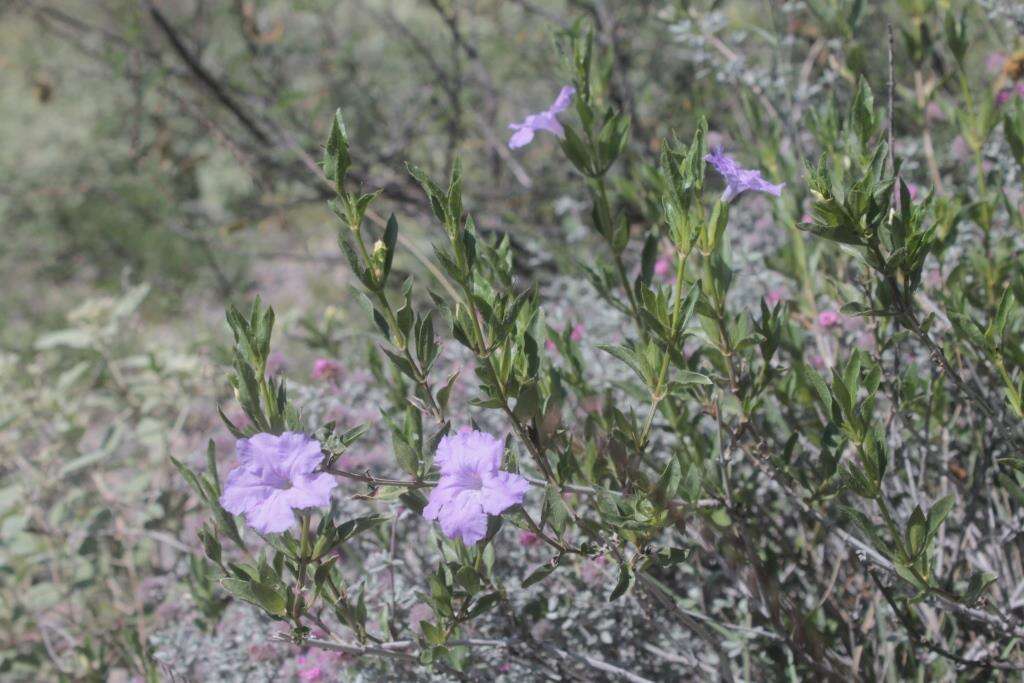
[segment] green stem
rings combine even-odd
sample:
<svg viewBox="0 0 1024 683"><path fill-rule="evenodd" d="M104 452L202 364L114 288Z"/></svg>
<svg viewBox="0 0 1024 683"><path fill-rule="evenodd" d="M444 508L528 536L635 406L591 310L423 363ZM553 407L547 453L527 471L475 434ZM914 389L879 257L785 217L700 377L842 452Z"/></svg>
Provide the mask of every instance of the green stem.
<svg viewBox="0 0 1024 683"><path fill-rule="evenodd" d="M652 393L651 405L641 432L639 447L642 451L647 443L657 409L665 396L665 383L670 365L671 348L664 351L655 387ZM686 263L692 250L692 245L683 256L678 258L674 286L674 297L670 328L670 345L675 343L679 333L679 327L682 308L684 277Z"/></svg>
<svg viewBox="0 0 1024 683"><path fill-rule="evenodd" d="M636 323L638 331L645 342L648 337L647 330L639 311L639 307L633 292L621 253L617 251L612 243L615 228L612 216L611 206L607 193L605 181L603 175L594 179L598 192L598 196L601 203L601 210L610 222L609 227L613 234L604 235L611 248L620 284L626 293L632 315Z"/></svg>

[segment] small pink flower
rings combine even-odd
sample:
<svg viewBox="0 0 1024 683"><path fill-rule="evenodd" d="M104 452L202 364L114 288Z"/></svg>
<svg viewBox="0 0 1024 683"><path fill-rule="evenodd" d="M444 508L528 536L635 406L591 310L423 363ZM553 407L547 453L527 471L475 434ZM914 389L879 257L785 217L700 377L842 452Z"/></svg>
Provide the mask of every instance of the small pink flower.
<svg viewBox="0 0 1024 683"><path fill-rule="evenodd" d="M786 294L785 290L781 289L772 289L766 294L765 299L768 305L773 307L781 301Z"/></svg>
<svg viewBox="0 0 1024 683"><path fill-rule="evenodd" d="M583 325L578 323L573 328L570 334L570 341L577 343L583 340L584 334L584 329Z"/></svg>
<svg viewBox="0 0 1024 683"><path fill-rule="evenodd" d="M342 368L341 364L334 360L323 358L317 358L314 363L311 375L312 380L320 380L325 379L335 381L340 378Z"/></svg>
<svg viewBox="0 0 1024 683"><path fill-rule="evenodd" d="M503 662L498 668L499 672L505 673L511 670L511 663L507 662Z"/></svg>
<svg viewBox="0 0 1024 683"><path fill-rule="evenodd" d="M663 280L672 278L672 262L670 258L666 256L660 256L654 263L653 271L655 276Z"/></svg>
<svg viewBox="0 0 1024 683"><path fill-rule="evenodd" d="M824 328L829 328L834 326L840 322L840 315L836 312L831 310L827 310L819 313L817 320L819 325Z"/></svg>
<svg viewBox="0 0 1024 683"><path fill-rule="evenodd" d="M522 547L530 547L535 545L541 540L533 531L522 530L519 535L519 542Z"/></svg>
<svg viewBox="0 0 1024 683"><path fill-rule="evenodd" d="M809 359L809 362L811 366L818 370L823 370L826 365L824 359L818 354L812 354Z"/></svg>
<svg viewBox="0 0 1024 683"><path fill-rule="evenodd" d="M550 339L545 339L545 347L548 352L556 352L557 348L556 344Z"/></svg>
<svg viewBox="0 0 1024 683"><path fill-rule="evenodd" d="M300 669L298 673L299 679L303 681L318 681L322 680L324 673L322 667L317 666L306 669Z"/></svg>
<svg viewBox="0 0 1024 683"><path fill-rule="evenodd" d="M907 186L908 192L912 201L916 201L920 193L920 187L914 183L909 183L908 181Z"/></svg>
<svg viewBox="0 0 1024 683"><path fill-rule="evenodd" d="M809 213L804 213L801 218L800 222L803 223L813 223L813 216Z"/></svg>

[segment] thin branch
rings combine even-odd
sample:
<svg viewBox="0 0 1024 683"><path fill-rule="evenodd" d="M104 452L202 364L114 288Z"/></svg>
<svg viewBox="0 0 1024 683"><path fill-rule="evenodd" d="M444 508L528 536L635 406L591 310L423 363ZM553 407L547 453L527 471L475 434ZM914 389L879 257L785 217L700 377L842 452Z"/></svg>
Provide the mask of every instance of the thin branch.
<svg viewBox="0 0 1024 683"><path fill-rule="evenodd" d="M525 645L533 647L539 644L541 648L563 659L571 659L585 664L590 668L612 674L632 683L654 683L650 680L591 655L572 653L544 643L529 643L508 639L471 638L467 639L451 640L447 644L451 646L482 647L499 647L508 649L513 652ZM398 658L408 661L418 661L418 658L407 653L420 645L414 640L399 640L368 646L317 639L308 639L303 643L313 647L355 655L371 655ZM272 640L291 642L287 636L277 635Z"/></svg>
<svg viewBox="0 0 1024 683"><path fill-rule="evenodd" d="M413 489L432 487L438 484L438 480L418 480L396 479L373 475L368 472L357 472L334 467L323 470L328 473L369 484L373 486L398 486ZM569 484L564 484L559 487L564 492L586 495L608 494L614 496L623 496L627 494L617 491L585 486ZM720 507L721 503L714 499L701 499L692 504L682 501L674 501L684 505L690 505L700 508L709 508ZM549 484L546 480L521 474L532 486L544 488Z"/></svg>
<svg viewBox="0 0 1024 683"><path fill-rule="evenodd" d="M215 98L236 117L241 124L259 141L267 145L271 144L270 138L226 91L220 84L200 62L197 56L193 55L185 45L176 31L164 15L151 1L147 0L146 5L151 16L157 25L168 40L175 51L200 82L204 84Z"/></svg>

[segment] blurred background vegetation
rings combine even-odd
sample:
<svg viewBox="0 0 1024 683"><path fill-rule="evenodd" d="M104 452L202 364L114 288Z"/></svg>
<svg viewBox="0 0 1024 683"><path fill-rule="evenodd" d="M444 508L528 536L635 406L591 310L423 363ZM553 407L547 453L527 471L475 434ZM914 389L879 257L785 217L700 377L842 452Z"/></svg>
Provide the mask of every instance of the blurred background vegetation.
<svg viewBox="0 0 1024 683"><path fill-rule="evenodd" d="M0 383L5 395L0 424L0 674L94 677L153 672L146 644L186 585L197 601L207 586L183 552L198 545L189 515L197 506L170 469L167 456L200 458L207 438L224 436L213 407L225 398L223 306L260 294L280 312L285 366L302 383L314 356L364 352L365 314L350 295L317 163L330 116L341 107L358 151L356 176L368 188L383 187L388 208L400 216L408 248L397 266L415 273L435 234L424 200L403 166L408 160L441 177L457 154L465 165L467 205L484 231L510 234L521 271L540 282L572 269L589 240L580 222L588 208L586 193L548 137L513 155L507 148L508 124L548 105L569 75L560 37L579 19L594 26L611 87L606 96L634 117L627 171L656 158L663 136L688 137L703 114L720 141L792 188L784 202L748 219L791 226L803 213L803 166L815 153L805 134L819 107L834 97L846 102L860 76L884 94L888 67L882 40L888 20L897 26L897 64L913 64L911 37L926 23L937 39L948 1L762 0L221 0L0 0ZM989 58L1020 49L1024 14L1013 0L984 0L972 4L970 67L976 91L992 97L1014 77ZM930 122L933 148L948 150L958 138L950 65L937 60L916 68L933 80L934 111L919 107L913 71L899 73L897 136ZM618 178L617 189L638 228L648 214L647 190ZM906 177L929 182L927 150L912 141L904 146ZM942 154L939 172L949 186L968 176L954 156ZM213 598L198 607L209 618L220 608Z"/></svg>

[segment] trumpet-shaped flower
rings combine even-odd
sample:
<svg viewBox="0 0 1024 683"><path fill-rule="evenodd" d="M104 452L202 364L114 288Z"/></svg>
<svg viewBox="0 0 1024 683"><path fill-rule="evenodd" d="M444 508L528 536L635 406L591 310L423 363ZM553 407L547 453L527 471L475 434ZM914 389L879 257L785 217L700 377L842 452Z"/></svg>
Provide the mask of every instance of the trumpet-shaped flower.
<svg viewBox="0 0 1024 683"><path fill-rule="evenodd" d="M220 501L221 506L230 513L245 516L248 525L262 533L278 533L294 527L296 520L292 510L329 505L331 492L336 485L333 475L315 472L323 458L320 443L302 433L288 432L280 435L262 433L236 441L236 450L239 466L229 472Z"/></svg>
<svg viewBox="0 0 1024 683"><path fill-rule="evenodd" d="M509 128L515 131L508 143L510 149L516 149L524 146L531 142L537 131L547 131L559 138L564 138L564 128L555 116L568 108L575 93L575 88L571 86L565 86L561 90L553 104L546 110L527 116L522 123L509 124Z"/></svg>
<svg viewBox="0 0 1024 683"><path fill-rule="evenodd" d="M722 202L728 202L741 193L747 190L757 191L779 196L785 184L773 184L766 181L758 170L743 169L732 157L725 154L720 146L704 157L706 161L725 179L727 187L722 197Z"/></svg>
<svg viewBox="0 0 1024 683"><path fill-rule="evenodd" d="M466 545L473 545L486 536L488 515L496 515L521 502L530 485L526 479L516 474L499 470L504 449L503 442L489 434L465 427L455 434L447 436L439 443L435 460L441 474L438 484L430 493L423 515L426 519L439 521L443 532L450 538L461 538Z"/></svg>

